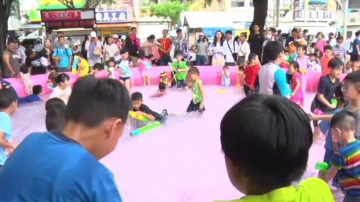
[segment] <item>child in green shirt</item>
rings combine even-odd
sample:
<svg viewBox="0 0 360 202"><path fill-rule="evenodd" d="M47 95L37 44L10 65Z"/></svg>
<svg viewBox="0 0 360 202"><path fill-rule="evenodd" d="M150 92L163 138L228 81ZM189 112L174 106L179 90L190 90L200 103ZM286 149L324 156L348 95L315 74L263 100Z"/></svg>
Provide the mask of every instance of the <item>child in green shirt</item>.
<svg viewBox="0 0 360 202"><path fill-rule="evenodd" d="M189 75L192 82L192 87L191 85L192 93L192 98L189 105L187 109L187 112L191 112L196 111L202 112L205 111L204 102L204 91L203 87L202 82L199 77L199 69L195 67L191 67L189 71Z"/></svg>
<svg viewBox="0 0 360 202"><path fill-rule="evenodd" d="M172 63L172 66L176 72L177 89L178 88L187 88L187 85L185 81L186 77L186 73L188 69L186 62L182 61L183 57L181 52L177 53L175 57L176 57L176 61Z"/></svg>

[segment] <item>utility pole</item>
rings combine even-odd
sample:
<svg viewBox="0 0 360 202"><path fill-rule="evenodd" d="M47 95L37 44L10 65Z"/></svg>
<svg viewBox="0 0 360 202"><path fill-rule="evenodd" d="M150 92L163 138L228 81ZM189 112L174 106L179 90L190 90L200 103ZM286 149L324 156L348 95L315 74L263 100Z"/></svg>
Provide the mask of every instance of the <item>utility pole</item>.
<svg viewBox="0 0 360 202"><path fill-rule="evenodd" d="M343 9L343 35L345 41L347 38L347 31L348 15L348 10L349 2L350 1L346 0L341 1L343 2L343 7L342 5Z"/></svg>
<svg viewBox="0 0 360 202"><path fill-rule="evenodd" d="M275 7L275 15L276 15L275 19L276 19L274 23L274 26L275 28L279 26L280 11L280 0L276 0Z"/></svg>

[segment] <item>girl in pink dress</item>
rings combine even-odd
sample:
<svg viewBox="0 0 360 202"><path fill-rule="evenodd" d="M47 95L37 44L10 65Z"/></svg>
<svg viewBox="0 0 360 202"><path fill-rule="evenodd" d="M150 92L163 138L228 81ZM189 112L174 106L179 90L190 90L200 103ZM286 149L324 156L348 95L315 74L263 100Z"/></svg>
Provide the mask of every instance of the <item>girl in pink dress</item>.
<svg viewBox="0 0 360 202"><path fill-rule="evenodd" d="M150 70L149 70L151 65L149 60L145 55L145 54L144 50L140 50L138 54L138 63L139 69L141 73L143 82L143 85L150 85Z"/></svg>
<svg viewBox="0 0 360 202"><path fill-rule="evenodd" d="M289 72L294 75L292 77L291 88L292 92L291 97L290 99L294 102L302 106L303 106L303 94L301 86L301 80L302 74L300 71L299 65L298 62L294 61L295 62L291 62L289 66Z"/></svg>

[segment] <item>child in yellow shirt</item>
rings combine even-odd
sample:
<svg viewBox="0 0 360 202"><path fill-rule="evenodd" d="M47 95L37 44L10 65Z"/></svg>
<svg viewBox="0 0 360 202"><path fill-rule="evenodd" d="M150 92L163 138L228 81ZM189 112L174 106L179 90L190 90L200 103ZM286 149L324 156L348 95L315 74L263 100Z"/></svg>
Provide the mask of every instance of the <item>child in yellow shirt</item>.
<svg viewBox="0 0 360 202"><path fill-rule="evenodd" d="M88 62L84 58L81 52L77 52L75 55L76 57L77 55L79 59L78 60L77 64L78 70L80 74L80 77L85 77L87 75L89 71L89 67Z"/></svg>
<svg viewBox="0 0 360 202"><path fill-rule="evenodd" d="M325 182L318 178L313 177L303 180L298 186L294 187L292 183L300 179L307 168L307 164L309 156L309 150L313 141L312 130L307 116L300 106L284 97L259 94L255 94L246 97L232 107L224 116L220 124L221 145L225 158L225 162L229 178L233 185L237 190L245 195L239 199L232 200L228 202L335 202L329 187Z"/></svg>

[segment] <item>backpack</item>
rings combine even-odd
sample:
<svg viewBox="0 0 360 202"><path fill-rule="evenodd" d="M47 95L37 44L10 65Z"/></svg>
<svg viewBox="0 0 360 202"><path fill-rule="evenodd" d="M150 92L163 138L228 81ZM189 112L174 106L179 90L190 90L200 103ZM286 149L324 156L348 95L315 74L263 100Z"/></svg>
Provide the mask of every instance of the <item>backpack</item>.
<svg viewBox="0 0 360 202"><path fill-rule="evenodd" d="M65 47L66 56L67 55L69 57L68 51L69 45L65 44L64 48ZM60 47L56 48L57 52L57 56L59 56L59 48Z"/></svg>

